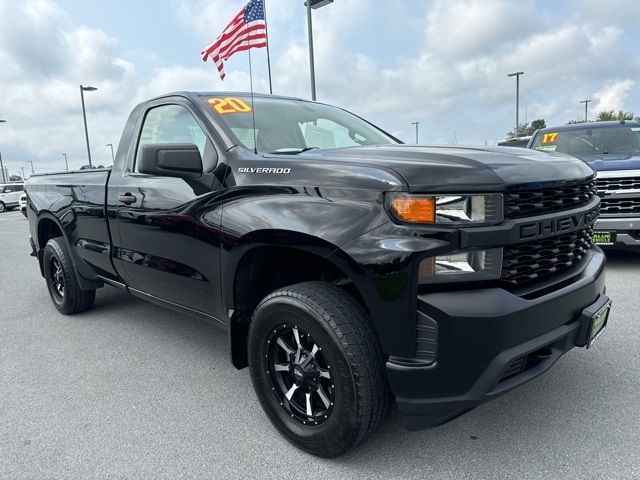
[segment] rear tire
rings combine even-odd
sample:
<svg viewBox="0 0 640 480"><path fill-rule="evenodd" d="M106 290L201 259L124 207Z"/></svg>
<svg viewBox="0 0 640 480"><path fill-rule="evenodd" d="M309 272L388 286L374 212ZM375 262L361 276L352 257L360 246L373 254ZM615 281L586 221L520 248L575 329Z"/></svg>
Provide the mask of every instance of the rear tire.
<svg viewBox="0 0 640 480"><path fill-rule="evenodd" d="M45 247L43 259L44 273L50 296L56 308L65 315L75 314L88 310L93 306L95 299L95 290L80 290L77 274L65 244L61 237L49 239Z"/></svg>
<svg viewBox="0 0 640 480"><path fill-rule="evenodd" d="M348 294L336 286L322 282L305 282L281 289L267 296L256 308L250 327L248 345L249 364L252 382L260 403L274 425L286 439L299 448L315 455L326 457L337 457L363 442L383 424L391 405L392 398L386 379L383 353L369 318L360 305Z"/></svg>

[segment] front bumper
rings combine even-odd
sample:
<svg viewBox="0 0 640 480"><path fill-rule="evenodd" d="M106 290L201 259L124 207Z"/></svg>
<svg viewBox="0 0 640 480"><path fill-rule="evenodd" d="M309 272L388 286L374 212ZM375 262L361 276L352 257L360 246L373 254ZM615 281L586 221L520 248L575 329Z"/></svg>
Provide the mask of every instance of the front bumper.
<svg viewBox="0 0 640 480"><path fill-rule="evenodd" d="M411 430L432 427L449 421L474 407L534 378L549 369L562 355L575 346L584 346L585 324L582 311L595 303L608 300L604 292L604 254L594 247L578 273L554 287L518 295L500 288L430 293L419 296L418 311L437 324L437 358L431 365L419 365L408 360L391 357L387 363L387 375L407 428Z"/></svg>
<svg viewBox="0 0 640 480"><path fill-rule="evenodd" d="M597 231L607 231L616 232L616 242L614 245L624 246L622 245L640 247L640 217L600 217L596 222L594 229Z"/></svg>

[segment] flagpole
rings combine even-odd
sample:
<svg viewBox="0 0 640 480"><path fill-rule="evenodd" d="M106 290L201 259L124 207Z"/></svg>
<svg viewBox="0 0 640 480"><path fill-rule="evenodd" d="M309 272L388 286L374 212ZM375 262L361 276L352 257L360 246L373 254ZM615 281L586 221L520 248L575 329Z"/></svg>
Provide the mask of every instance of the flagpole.
<svg viewBox="0 0 640 480"><path fill-rule="evenodd" d="M263 11L265 22L265 32L267 39L267 43L266 47L267 53L268 72L269 82L270 94L273 94L272 85L271 67L270 58L270 44L268 32L268 26L266 8L266 0L264 0L263 5Z"/></svg>

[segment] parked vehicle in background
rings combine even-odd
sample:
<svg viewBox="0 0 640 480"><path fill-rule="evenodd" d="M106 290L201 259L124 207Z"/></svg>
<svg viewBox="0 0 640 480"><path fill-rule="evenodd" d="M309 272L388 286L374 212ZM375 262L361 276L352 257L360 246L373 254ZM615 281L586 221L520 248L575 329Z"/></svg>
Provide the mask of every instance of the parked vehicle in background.
<svg viewBox="0 0 640 480"><path fill-rule="evenodd" d="M80 167L80 170L89 170L96 169L96 167L92 165L84 165Z"/></svg>
<svg viewBox="0 0 640 480"><path fill-rule="evenodd" d="M515 147L526 148L531 140L532 136L524 136L521 137L506 139L502 141L498 142L498 146Z"/></svg>
<svg viewBox="0 0 640 480"><path fill-rule="evenodd" d="M567 125L542 129L535 133L528 147L541 151L565 153L580 158L598 172L596 184L597 192L601 198L600 215L596 223L593 239L594 243L604 246L640 247L640 122L626 120Z"/></svg>
<svg viewBox="0 0 640 480"><path fill-rule="evenodd" d="M0 213L16 208L19 204L19 201L21 194L24 190L24 183L11 183L9 184L0 184Z"/></svg>
<svg viewBox="0 0 640 480"><path fill-rule="evenodd" d="M27 196L24 190L21 194L19 201L19 207L22 214L26 217L27 217L27 211L26 206L27 208Z"/></svg>
<svg viewBox="0 0 640 480"><path fill-rule="evenodd" d="M96 289L107 283L144 299L207 320L227 330L231 360L237 368L248 367L256 394L271 422L291 443L315 455L337 456L356 446L382 426L394 396L408 429L437 426L544 373L569 349L588 346L606 325L610 303L605 291L604 253L589 240L600 201L591 188L595 172L583 162L570 156L506 148L429 147L404 144L361 118L331 105L271 95L179 92L154 99L136 106L125 127L113 168L30 176L27 187L31 244L55 307L66 315L92 308Z"/></svg>

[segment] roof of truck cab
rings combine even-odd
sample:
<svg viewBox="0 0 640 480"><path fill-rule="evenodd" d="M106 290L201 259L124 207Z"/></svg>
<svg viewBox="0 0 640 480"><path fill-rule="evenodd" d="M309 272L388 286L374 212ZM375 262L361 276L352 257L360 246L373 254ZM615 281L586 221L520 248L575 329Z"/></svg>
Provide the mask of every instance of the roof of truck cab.
<svg viewBox="0 0 640 480"><path fill-rule="evenodd" d="M633 120L617 120L615 121L604 121L588 122L564 125L559 126L547 127L539 130L539 132L546 132L553 131L551 132L565 131L589 129L596 129L617 126L622 127L626 126L635 127L640 127L640 122Z"/></svg>
<svg viewBox="0 0 640 480"><path fill-rule="evenodd" d="M154 100L174 96L182 96L194 100L203 97L219 97L242 96L248 97L252 95L251 92L234 91L178 91L165 94L155 97L149 100ZM253 95L256 98L266 98L288 100L306 101L311 102L313 101L311 100L288 96L262 93L258 93L254 92Z"/></svg>

